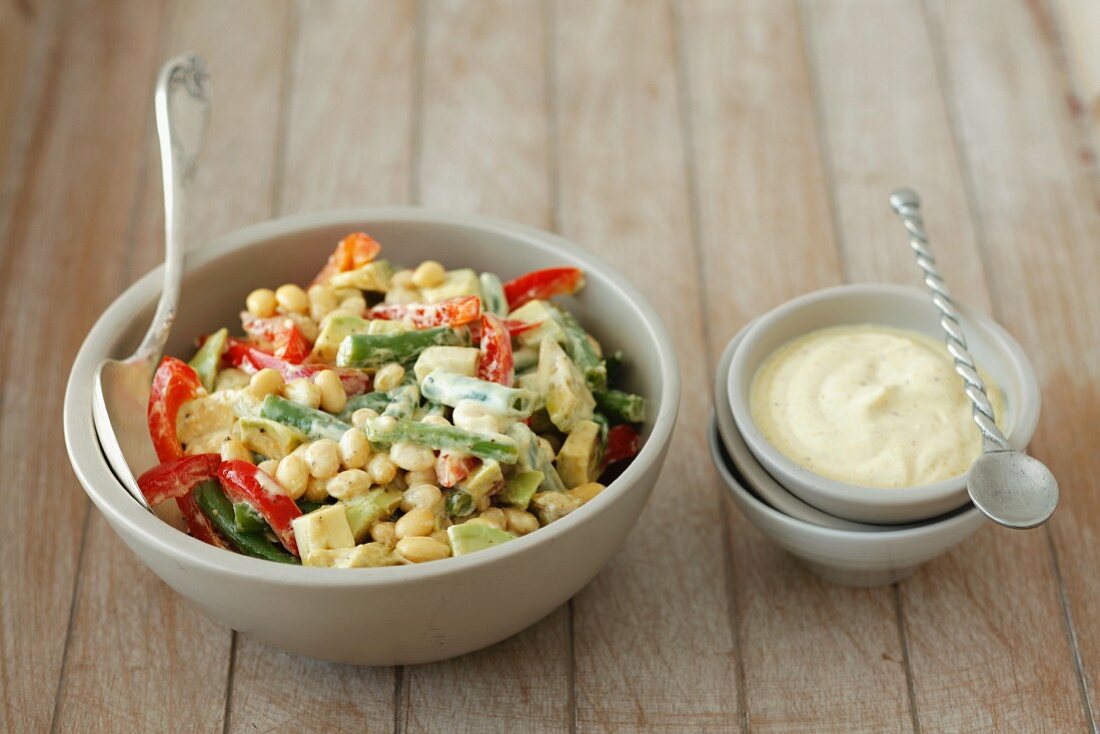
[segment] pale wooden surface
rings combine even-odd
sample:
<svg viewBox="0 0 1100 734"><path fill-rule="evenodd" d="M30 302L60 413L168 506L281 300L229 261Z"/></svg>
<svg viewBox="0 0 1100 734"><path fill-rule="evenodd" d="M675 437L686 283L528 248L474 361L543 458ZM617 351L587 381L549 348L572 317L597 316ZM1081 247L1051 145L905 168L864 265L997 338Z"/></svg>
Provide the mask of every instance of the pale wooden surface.
<svg viewBox="0 0 1100 734"><path fill-rule="evenodd" d="M0 518L0 731L668 731L1095 731L1100 710L1099 456L1095 439L1100 409L1100 216L1096 194L1097 11L1089 0L582 0L412 1L302 0L0 0L0 332L0 459L6 500ZM658 301L674 332L685 379L681 417L662 483L623 551L576 598L530 629L490 649L439 664L389 670L336 666L286 655L225 629L173 594L129 553L86 499L67 466L58 424L63 381L83 334L110 299L157 261L162 217L150 95L158 63L186 47L205 55L215 80L216 110L198 187L199 230L205 238L274 215L345 205L420 204L505 217L560 232L610 260ZM1029 350L1044 388L1044 411L1033 449L1062 479L1065 503L1048 529L1016 534L990 528L893 589L852 590L820 583L766 541L725 499L703 443L711 372L724 343L753 316L798 293L844 281L917 282L884 196L902 182L925 193L931 232L956 293L999 319Z"/></svg>

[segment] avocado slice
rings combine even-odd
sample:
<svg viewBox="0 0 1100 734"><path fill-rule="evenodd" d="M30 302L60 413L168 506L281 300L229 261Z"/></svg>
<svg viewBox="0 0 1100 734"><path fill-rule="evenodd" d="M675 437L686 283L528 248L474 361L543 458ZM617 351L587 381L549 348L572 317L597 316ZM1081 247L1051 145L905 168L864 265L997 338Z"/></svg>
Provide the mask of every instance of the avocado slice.
<svg viewBox="0 0 1100 734"><path fill-rule="evenodd" d="M402 497L401 491L387 487L381 487L370 490L343 503L349 526L357 543L361 542L367 535L373 524L390 516L400 504Z"/></svg>
<svg viewBox="0 0 1100 734"><path fill-rule="evenodd" d="M578 422L568 436L556 458L556 467L565 487L569 489L593 481L598 472L601 456L600 425L593 421L584 420Z"/></svg>
<svg viewBox="0 0 1100 734"><path fill-rule="evenodd" d="M509 481L506 487L500 494L500 501L508 506L526 510L532 497L544 480L544 474L540 471L526 471L515 474Z"/></svg>
<svg viewBox="0 0 1100 734"><path fill-rule="evenodd" d="M243 417L239 422L242 443L251 451L271 459L280 460L291 452L306 439L305 435L293 427L265 418Z"/></svg>
<svg viewBox="0 0 1100 734"><path fill-rule="evenodd" d="M454 556L464 555L485 549L506 542L515 538L512 534L489 525L469 522L449 527L447 531Z"/></svg>

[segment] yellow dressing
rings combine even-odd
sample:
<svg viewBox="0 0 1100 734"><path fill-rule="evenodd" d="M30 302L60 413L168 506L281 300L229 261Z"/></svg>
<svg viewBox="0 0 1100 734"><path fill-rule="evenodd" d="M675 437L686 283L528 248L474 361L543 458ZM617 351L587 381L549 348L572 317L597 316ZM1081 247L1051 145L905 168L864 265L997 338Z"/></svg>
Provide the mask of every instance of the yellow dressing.
<svg viewBox="0 0 1100 734"><path fill-rule="evenodd" d="M971 406L943 343L918 333L874 325L850 325L817 330L784 344L767 358L754 377L750 397L753 420L766 439L792 461L821 476L856 485L887 488L919 486L965 474L981 451L981 434L971 418ZM982 372L1000 425L1004 410L1000 392Z"/></svg>

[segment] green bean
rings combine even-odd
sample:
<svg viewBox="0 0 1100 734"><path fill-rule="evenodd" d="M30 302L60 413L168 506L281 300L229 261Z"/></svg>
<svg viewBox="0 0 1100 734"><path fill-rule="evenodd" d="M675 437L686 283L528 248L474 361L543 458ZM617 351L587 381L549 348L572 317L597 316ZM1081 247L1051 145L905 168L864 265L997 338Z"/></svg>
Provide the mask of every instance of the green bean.
<svg viewBox="0 0 1100 734"><path fill-rule="evenodd" d="M353 414L359 409L368 408L380 414L389 406L391 399L388 392L374 391L373 392L362 394L349 398L343 410L339 413L338 418L346 423L351 423Z"/></svg>
<svg viewBox="0 0 1100 734"><path fill-rule="evenodd" d="M244 532L271 532L270 527L259 512L246 502L239 502L232 505L233 509L234 521L238 529Z"/></svg>
<svg viewBox="0 0 1100 734"><path fill-rule="evenodd" d="M261 405L262 417L296 428L312 439L326 438L339 441L345 432L350 429L350 425L327 413L304 406L273 394L268 394Z"/></svg>
<svg viewBox="0 0 1100 734"><path fill-rule="evenodd" d="M529 472L538 472L543 475L540 487L543 491L565 492L564 484L553 465L550 457L533 431L525 423L517 422L509 428L507 435L516 442L518 452L517 467L520 471Z"/></svg>
<svg viewBox="0 0 1100 734"><path fill-rule="evenodd" d="M391 401L382 414L399 420L411 419L415 410L418 406L420 401L420 392L415 377L390 390L389 394Z"/></svg>
<svg viewBox="0 0 1100 734"><path fill-rule="evenodd" d="M568 355L581 371L585 378L586 385L591 389L600 388L606 384L607 378L607 368L598 351L595 341L579 324L570 312L559 309L554 309L553 314L556 321L561 325L566 337L564 344L565 349Z"/></svg>
<svg viewBox="0 0 1100 734"><path fill-rule="evenodd" d="M196 486L193 491L195 499L200 509L212 523L220 534L229 541L231 545L243 554L267 560L291 564L300 564L299 559L268 540L262 532L246 532L239 529L234 519L234 512L232 504L225 496L217 482L213 480L208 480Z"/></svg>
<svg viewBox="0 0 1100 734"><path fill-rule="evenodd" d="M501 280L496 274L489 272L482 272L479 279L481 287L482 295L483 311L502 317L507 317L509 311Z"/></svg>
<svg viewBox="0 0 1100 734"><path fill-rule="evenodd" d="M189 363L199 377L205 389L209 392L213 392L219 365L227 344L228 332L226 328L222 328L210 335L192 358Z"/></svg>
<svg viewBox="0 0 1100 734"><path fill-rule="evenodd" d="M376 368L391 362L405 364L411 362L425 349L431 346L457 346L464 345L468 338L468 330L457 331L449 327L444 326L436 328L392 334L351 334L344 338L340 345L336 359L337 365L341 367Z"/></svg>
<svg viewBox="0 0 1100 734"><path fill-rule="evenodd" d="M391 444L403 441L425 445L438 450L452 450L470 454L483 459L492 459L507 464L516 464L518 454L516 446L506 439L477 434L447 425L435 425L407 420L394 420L388 417L379 417L367 423L367 433L369 440L373 443Z"/></svg>
<svg viewBox="0 0 1100 734"><path fill-rule="evenodd" d="M605 412L618 416L627 423L639 423L645 420L646 406L646 399L641 396L614 389L595 390L593 395L599 408Z"/></svg>
<svg viewBox="0 0 1100 734"><path fill-rule="evenodd" d="M435 370L427 376L421 384L420 389L425 398L454 407L461 401L466 400L480 403L489 411L498 415L516 418L523 418L531 415L537 396L531 390L510 388L500 384L441 370Z"/></svg>

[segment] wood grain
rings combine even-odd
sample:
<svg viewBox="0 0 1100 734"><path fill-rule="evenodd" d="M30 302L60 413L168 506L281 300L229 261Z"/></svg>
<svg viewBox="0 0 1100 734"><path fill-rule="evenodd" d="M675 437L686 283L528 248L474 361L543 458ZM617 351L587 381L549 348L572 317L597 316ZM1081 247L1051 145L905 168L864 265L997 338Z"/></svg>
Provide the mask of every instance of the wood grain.
<svg viewBox="0 0 1100 734"><path fill-rule="evenodd" d="M448 0L425 4L424 72L418 180L419 202L425 206L482 213L547 228L553 223L545 85L546 33L541 2L534 0L471 3ZM449 661L405 669L406 694L403 731L502 732L513 730L521 718L524 731L566 731L570 725L572 692L569 615L565 605L533 627L493 647Z"/></svg>
<svg viewBox="0 0 1100 734"><path fill-rule="evenodd" d="M699 207L708 344L712 365L730 337L749 320L795 295L837 283L841 276L813 104L812 84L804 59L798 7L791 2L684 3L683 30ZM754 731L882 731L910 729L907 683L893 594L889 589L851 590L818 581L765 539L740 514L731 510L732 558L743 659L747 726Z"/></svg>
<svg viewBox="0 0 1100 734"><path fill-rule="evenodd" d="M225 709L226 679L230 669L231 631L217 624L157 579L121 542L97 511L90 519L80 588L73 618L62 698L58 707L57 726L62 730L109 729L121 722L141 731L165 728L166 722L195 731L221 727ZM288 5L251 0L227 7L213 0L188 0L172 7L161 33L158 61L190 48L203 56L213 81L214 110L193 192L191 218L195 243L201 243L232 228L267 217L271 201L269 185L274 157L274 129L251 130L241 127L239 121L277 115ZM146 156L139 176L141 187L120 288L163 258L163 210L159 162L152 119L129 145ZM179 670L204 670L206 674L180 677L172 673ZM152 81L140 87L150 110ZM148 671L142 676L131 676L133 670Z"/></svg>
<svg viewBox="0 0 1100 734"><path fill-rule="evenodd" d="M906 0L887 3L862 0L844 3L813 3L805 26L814 30L816 52L811 62L818 76L832 182L848 275L855 280L876 280L920 285L919 275L898 221L885 202L891 189L902 182L926 193L924 206L934 249L955 295L981 310L989 311L989 299L952 130L920 4ZM1071 656L1059 607L1057 580L1052 576L1050 551L1044 533L1017 533L989 527L945 557L930 563L901 588L918 717L936 728L1017 727L1034 730L1075 721L1066 717L1066 693L1073 713ZM1055 703L1036 705L1034 698L1012 695L1022 686L1062 694ZM973 669L983 670L981 685L973 684ZM946 589L952 589L950 606L942 603ZM945 667L948 658L961 664Z"/></svg>
<svg viewBox="0 0 1100 734"><path fill-rule="evenodd" d="M34 98L41 85L40 67L50 43L47 35L54 23L56 12L56 2L43 2L39 4L6 2L0 4L0 228L6 223L5 211L12 192L21 145L29 135L27 123L33 115Z"/></svg>
<svg viewBox="0 0 1100 734"><path fill-rule="evenodd" d="M0 420L0 460L6 487L19 496L0 516L0 589L2 668L0 731L20 731L48 729L54 709L88 503L64 461L65 450L57 423L67 371L77 348L94 317L115 293L114 263L121 257L136 193L136 181L141 162L140 148L129 144L142 136L155 61L155 44L145 30L159 26L160 3L99 8L90 2L69 3L57 33L23 171L23 180L0 256L0 290L4 314L0 334L9 347L0 358L0 375L4 375L3 410Z"/></svg>
<svg viewBox="0 0 1100 734"><path fill-rule="evenodd" d="M271 129L281 131L272 195L277 214L345 206L407 202L410 177L416 7L412 2L301 2L291 34L295 41L284 60L290 82L284 93L283 123L272 120ZM357 668L288 655L244 636L238 636L235 668L230 696L229 731L298 729L332 732L387 731L395 726L395 671L390 668Z"/></svg>
<svg viewBox="0 0 1100 734"><path fill-rule="evenodd" d="M672 295L658 298L681 362L683 389L678 426L661 479L647 508L624 548L574 600L574 655L576 662L576 730L736 730L738 726L736 663L718 485L706 451L704 428L708 401L708 371L699 353L704 330L698 304L699 266L693 250L684 143L678 110L679 94L671 7L659 2L556 3L554 54L562 233L607 259L647 293Z"/></svg>
<svg viewBox="0 0 1100 734"><path fill-rule="evenodd" d="M1100 37L1100 4L1086 0L1051 0L1051 10L1060 31L1062 47L1080 107L1095 141L1100 141L1100 47L1097 42Z"/></svg>
<svg viewBox="0 0 1100 734"><path fill-rule="evenodd" d="M1025 7L988 2L956 3L930 2L929 13L941 53L941 64L966 165L997 314L1029 351L1043 390L1043 413L1031 450L1051 467L1062 485L1062 504L1049 529L1059 564L1046 572L1060 575L1086 687L1078 692L1073 655L1061 644L1037 659L1023 659L1019 651L1009 647L1014 694L1025 698L1029 718L988 718L989 727L1027 727L1029 719L1055 731L1094 726L1097 719L1097 674L1100 669L1100 633L1091 620L1100 596L1096 567L1099 550L1094 529L1100 512L1097 496L1099 460L1092 437L1100 409L1095 383L1100 374L1100 297L1094 285L1100 275L1100 217L1088 193L1085 168L1075 156L1069 113L1058 90L1055 62L1043 47L1042 30ZM995 610L1003 623L1021 613L1021 603ZM1012 569L1022 559L1007 557L994 561ZM1007 640L999 635L988 640L1004 650ZM942 713L948 722L955 713L948 709Z"/></svg>

